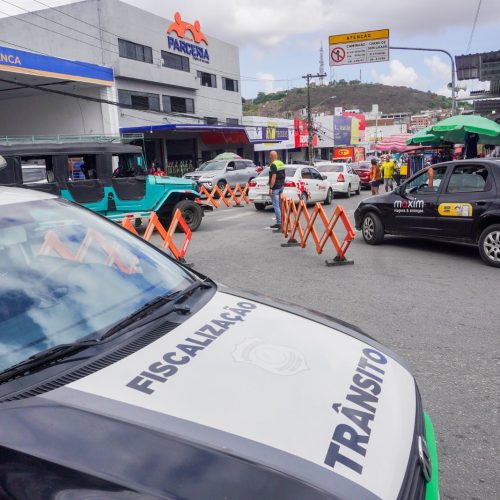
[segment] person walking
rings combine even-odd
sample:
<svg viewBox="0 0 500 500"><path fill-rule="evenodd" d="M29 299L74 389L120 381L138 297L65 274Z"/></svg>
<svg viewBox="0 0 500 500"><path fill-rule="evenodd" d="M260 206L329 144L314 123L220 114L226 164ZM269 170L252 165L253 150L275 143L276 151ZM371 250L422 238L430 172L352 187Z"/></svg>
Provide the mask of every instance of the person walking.
<svg viewBox="0 0 500 500"><path fill-rule="evenodd" d="M395 168L394 162L390 159L389 155L385 155L382 162L381 167L383 174L383 179L385 191L388 192L393 190L393 179Z"/></svg>
<svg viewBox="0 0 500 500"><path fill-rule="evenodd" d="M371 191L372 195L375 195L379 193L379 186L382 181L381 170L379 166L376 158L371 158L371 166L369 176L370 177Z"/></svg>
<svg viewBox="0 0 500 500"><path fill-rule="evenodd" d="M285 164L278 159L278 155L276 151L271 151L269 155L269 194L271 197L272 203L276 217L276 224L269 226L274 229L279 229L281 226L281 215L280 198L284 188L285 178Z"/></svg>

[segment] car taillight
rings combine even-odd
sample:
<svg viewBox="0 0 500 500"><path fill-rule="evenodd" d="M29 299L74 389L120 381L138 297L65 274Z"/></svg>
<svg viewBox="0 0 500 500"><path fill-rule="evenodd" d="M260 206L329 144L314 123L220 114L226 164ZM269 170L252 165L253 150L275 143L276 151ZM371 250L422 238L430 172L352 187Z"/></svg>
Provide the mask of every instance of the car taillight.
<svg viewBox="0 0 500 500"><path fill-rule="evenodd" d="M263 167L260 167L260 166L256 168L256 172L257 172L259 173L263 171Z"/></svg>
<svg viewBox="0 0 500 500"><path fill-rule="evenodd" d="M341 173L338 175L337 182L345 182L345 179L343 173Z"/></svg>
<svg viewBox="0 0 500 500"><path fill-rule="evenodd" d="M256 187L257 185L256 181L250 181L249 183L249 187Z"/></svg>
<svg viewBox="0 0 500 500"><path fill-rule="evenodd" d="M285 181L284 186L285 187L294 187L292 188L296 187L296 183L293 181Z"/></svg>

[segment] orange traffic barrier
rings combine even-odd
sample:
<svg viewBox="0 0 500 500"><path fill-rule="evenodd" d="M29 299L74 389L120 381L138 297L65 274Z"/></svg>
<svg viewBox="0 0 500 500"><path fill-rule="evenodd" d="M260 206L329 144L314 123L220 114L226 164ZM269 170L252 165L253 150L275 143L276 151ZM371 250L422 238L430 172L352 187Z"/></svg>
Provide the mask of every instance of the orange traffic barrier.
<svg viewBox="0 0 500 500"><path fill-rule="evenodd" d="M192 233L188 225L184 219L180 210L177 208L167 231L160 221L156 213L152 212L151 216L143 236L144 240L149 241L156 230L159 234L163 241L161 247L169 250L176 260L186 264L185 257L190 242L192 237ZM174 241L173 236L179 226L184 233L184 238L182 243L179 248ZM137 234L137 232L131 223L127 223L125 219L121 222L123 227Z"/></svg>
<svg viewBox="0 0 500 500"><path fill-rule="evenodd" d="M135 228L134 224L132 224L131 219L127 217L125 217L122 221L122 227L126 228L128 230L138 236L139 234Z"/></svg>
<svg viewBox="0 0 500 500"><path fill-rule="evenodd" d="M310 214L304 201L300 201L297 205L293 199L282 197L281 202L282 217L281 232L289 240L281 245L283 247L300 246L304 249L310 236L313 239L317 253L321 255L329 239L332 242L337 254L333 260L326 260L325 262L328 266L354 263L346 259L346 253L351 243L355 236L355 232L350 222L344 209L341 205L337 205L332 215L329 219L320 203L316 203ZM339 220L343 223L347 234L341 242L334 232L334 229ZM319 236L315 226L318 219L323 223L324 229L323 235Z"/></svg>
<svg viewBox="0 0 500 500"><path fill-rule="evenodd" d="M223 191L216 185L210 192L203 185L199 190L200 194L204 195L206 198L205 202L212 204L215 208L219 208L221 201L228 207L230 207L233 201L235 207L243 206L242 201L250 205L250 200L248 199L247 194L249 187L248 183L242 188L238 183L233 190L227 183ZM218 195L218 199L214 196ZM227 196L229 193L229 199Z"/></svg>

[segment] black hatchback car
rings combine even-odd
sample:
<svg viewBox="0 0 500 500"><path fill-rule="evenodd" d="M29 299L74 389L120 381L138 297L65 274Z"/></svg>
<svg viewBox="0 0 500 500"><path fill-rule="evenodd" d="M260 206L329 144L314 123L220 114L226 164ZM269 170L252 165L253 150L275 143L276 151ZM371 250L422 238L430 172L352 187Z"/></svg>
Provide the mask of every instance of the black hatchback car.
<svg viewBox="0 0 500 500"><path fill-rule="evenodd" d="M355 212L356 229L361 230L366 243L376 245L382 242L385 234L390 234L441 239L476 244L485 263L495 267L500 267L500 160L475 159L441 163L421 170L392 192L364 199L358 206Z"/></svg>

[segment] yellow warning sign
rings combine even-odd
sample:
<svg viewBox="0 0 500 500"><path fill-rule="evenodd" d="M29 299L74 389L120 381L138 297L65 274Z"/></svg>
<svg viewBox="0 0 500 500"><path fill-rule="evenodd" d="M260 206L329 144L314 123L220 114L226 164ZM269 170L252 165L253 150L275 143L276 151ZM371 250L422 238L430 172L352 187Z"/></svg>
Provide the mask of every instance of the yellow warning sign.
<svg viewBox="0 0 500 500"><path fill-rule="evenodd" d="M389 29L379 29L381 30L376 30L361 32L337 35L333 35L329 37L329 45L368 41L372 40L387 39L389 38Z"/></svg>
<svg viewBox="0 0 500 500"><path fill-rule="evenodd" d="M472 205L468 203L441 203L438 207L438 212L441 216L456 217L472 217L473 209Z"/></svg>

